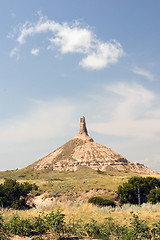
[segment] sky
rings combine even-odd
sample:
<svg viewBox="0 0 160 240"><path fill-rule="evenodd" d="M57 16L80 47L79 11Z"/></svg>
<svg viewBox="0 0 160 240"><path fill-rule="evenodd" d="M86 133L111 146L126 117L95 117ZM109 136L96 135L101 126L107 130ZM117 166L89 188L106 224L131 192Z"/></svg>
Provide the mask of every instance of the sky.
<svg viewBox="0 0 160 240"><path fill-rule="evenodd" d="M108 147L127 158L129 161L142 163L152 169L160 172L160 46L160 30L159 26L160 20L160 0L136 0L132 1L126 0L45 0L0 0L0 7L0 170L23 168L45 156L71 139L78 133L80 117L85 116L89 134L95 141Z"/></svg>

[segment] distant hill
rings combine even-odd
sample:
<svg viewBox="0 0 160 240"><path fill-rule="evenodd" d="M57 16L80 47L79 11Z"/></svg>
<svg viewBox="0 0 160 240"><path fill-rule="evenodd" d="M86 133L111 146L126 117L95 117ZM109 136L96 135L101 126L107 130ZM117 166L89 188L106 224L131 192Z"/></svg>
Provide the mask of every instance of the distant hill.
<svg viewBox="0 0 160 240"><path fill-rule="evenodd" d="M130 162L125 158L111 149L104 146L95 142L88 134L85 119L83 116L80 120L80 129L79 133L74 138L46 156L27 167L27 168L37 171L47 169L52 171L56 170L57 171L75 171L81 166L89 167L95 170L105 171L108 166L113 169L120 170L125 170L145 174L157 174L156 172L143 165L144 164Z"/></svg>

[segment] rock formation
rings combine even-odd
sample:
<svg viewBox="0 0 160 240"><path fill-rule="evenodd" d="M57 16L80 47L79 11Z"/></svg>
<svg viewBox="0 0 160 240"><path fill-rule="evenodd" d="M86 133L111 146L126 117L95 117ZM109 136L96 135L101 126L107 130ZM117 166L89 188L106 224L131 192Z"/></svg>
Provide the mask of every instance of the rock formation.
<svg viewBox="0 0 160 240"><path fill-rule="evenodd" d="M155 172L151 170L142 164L129 162L126 158L115 152L113 150L95 142L88 134L85 119L83 116L80 120L80 130L78 134L71 140L59 148L43 158L29 166L30 167L35 170L40 170L47 169L61 171L76 171L80 166L84 166L89 167L95 170L105 171L106 167L108 166L118 170L126 170L140 173L149 174L154 174Z"/></svg>
<svg viewBox="0 0 160 240"><path fill-rule="evenodd" d="M77 134L74 138L74 139L78 138L83 140L93 142L94 140L90 137L89 137L86 125L85 119L84 115L81 119L80 117L80 127L79 134Z"/></svg>

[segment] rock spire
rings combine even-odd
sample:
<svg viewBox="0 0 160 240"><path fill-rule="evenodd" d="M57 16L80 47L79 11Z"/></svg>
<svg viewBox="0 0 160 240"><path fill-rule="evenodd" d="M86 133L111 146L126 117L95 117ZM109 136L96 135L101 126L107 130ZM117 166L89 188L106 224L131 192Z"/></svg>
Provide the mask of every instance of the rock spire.
<svg viewBox="0 0 160 240"><path fill-rule="evenodd" d="M80 129L79 134L86 134L88 137L88 135L86 124L84 115L81 119L80 117Z"/></svg>
<svg viewBox="0 0 160 240"><path fill-rule="evenodd" d="M78 134L73 138L79 138L83 140L93 142L93 140L88 134L87 128L86 125L85 117L84 116L80 118L80 127L79 134Z"/></svg>

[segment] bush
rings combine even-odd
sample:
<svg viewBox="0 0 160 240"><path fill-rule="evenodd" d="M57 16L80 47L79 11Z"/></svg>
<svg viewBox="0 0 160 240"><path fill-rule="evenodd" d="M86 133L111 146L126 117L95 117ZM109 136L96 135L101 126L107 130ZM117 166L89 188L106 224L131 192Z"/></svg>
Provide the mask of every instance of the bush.
<svg viewBox="0 0 160 240"><path fill-rule="evenodd" d="M144 220L140 220L138 215L137 215L132 212L131 213L133 217L131 220L130 226L132 238L130 238L134 240L139 239L152 239L151 232L150 233L150 228L146 223Z"/></svg>
<svg viewBox="0 0 160 240"><path fill-rule="evenodd" d="M1 226L0 229L0 239L3 240L9 239L7 235L13 234L21 236L28 236L38 240L47 239L72 239L71 236L75 236L74 239L82 239L86 238L106 240L112 239L131 240L142 239L140 240L152 239L156 240L160 239L160 221L148 226L144 220L139 219L138 215L132 213L132 217L128 226L119 224L115 222L112 218L106 218L103 223L98 223L97 221L93 220L87 223L83 223L81 219L79 219L79 222L65 223L65 215L61 213L58 209L55 213L51 212L48 214L41 214L37 217L26 219L21 218L16 214L5 224L2 217L0 217ZM64 238L62 237L65 233Z"/></svg>
<svg viewBox="0 0 160 240"><path fill-rule="evenodd" d="M10 179L6 179L4 183L2 184L0 184L0 206L5 208L7 207L17 209L22 209L29 208L29 207L26 202L26 198L28 194L29 193L33 190L31 189L37 189L37 186L34 184L29 184L28 182L20 183L19 183L15 180Z"/></svg>
<svg viewBox="0 0 160 240"><path fill-rule="evenodd" d="M153 239L160 239L160 221L158 222L153 224L153 226L151 230L152 236L153 234Z"/></svg>
<svg viewBox="0 0 160 240"><path fill-rule="evenodd" d="M25 236L30 236L32 232L32 227L30 219L21 219L17 214L13 216L11 220L7 223L5 227L6 231L16 235Z"/></svg>
<svg viewBox="0 0 160 240"><path fill-rule="evenodd" d="M66 228L66 224L64 220L65 216L66 215L62 214L60 210L58 209L56 213L53 212L53 211L45 216L46 223L49 230L54 233L57 238L58 238L65 233Z"/></svg>
<svg viewBox="0 0 160 240"><path fill-rule="evenodd" d="M5 239L4 226L4 220L1 214L0 215L0 240L5 240L6 238Z"/></svg>
<svg viewBox="0 0 160 240"><path fill-rule="evenodd" d="M103 198L99 196L94 196L96 197L91 197L88 201L88 203L92 203L99 206L104 206L102 207L107 206L115 207L116 206L114 201L113 200L103 199Z"/></svg>
<svg viewBox="0 0 160 240"><path fill-rule="evenodd" d="M136 204L140 203L141 204L145 203L149 201L148 197L151 190L158 188L160 188L160 180L154 177L145 177L147 178L141 177L133 177L129 179L128 182L123 184L121 187L121 184L118 188L117 195L118 193L119 200L121 204L129 203L132 204Z"/></svg>
<svg viewBox="0 0 160 240"><path fill-rule="evenodd" d="M148 202L152 202L150 203L155 204L159 202L160 202L160 188L156 189L152 189L149 194L148 197Z"/></svg>
<svg viewBox="0 0 160 240"><path fill-rule="evenodd" d="M43 214L39 214L38 217L34 217L33 221L32 222L32 235L41 234L45 233L48 229L48 227L46 223L45 218Z"/></svg>
<svg viewBox="0 0 160 240"><path fill-rule="evenodd" d="M55 238L57 239L65 233L66 229L66 224L64 220L65 216L66 215L62 214L60 210L58 210L54 213L53 211L48 214L44 215L45 214L39 214L38 216L31 219L24 219L22 218L17 214L16 213L8 223L6 223L5 228L6 232L11 233L16 235L25 236L29 236L40 235L46 233L48 231L53 234L55 240Z"/></svg>

